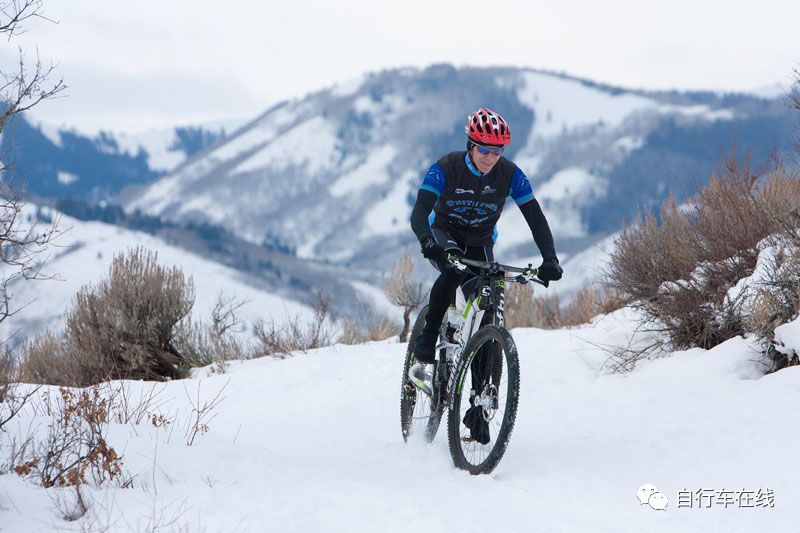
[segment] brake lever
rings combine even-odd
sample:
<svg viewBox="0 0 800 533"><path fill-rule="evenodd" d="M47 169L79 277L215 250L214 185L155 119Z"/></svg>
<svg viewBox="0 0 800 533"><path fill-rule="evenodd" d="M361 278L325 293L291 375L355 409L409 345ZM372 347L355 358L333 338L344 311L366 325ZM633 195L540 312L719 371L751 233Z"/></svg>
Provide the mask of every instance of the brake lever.
<svg viewBox="0 0 800 533"><path fill-rule="evenodd" d="M533 269L531 264L529 264L529 271L530 278L527 278L528 281L533 281L547 288L549 287L549 281L540 279L538 276L538 269Z"/></svg>
<svg viewBox="0 0 800 533"><path fill-rule="evenodd" d="M453 254L448 254L448 262L454 267L458 270L463 271L467 269L467 265L463 264L460 260L460 256Z"/></svg>

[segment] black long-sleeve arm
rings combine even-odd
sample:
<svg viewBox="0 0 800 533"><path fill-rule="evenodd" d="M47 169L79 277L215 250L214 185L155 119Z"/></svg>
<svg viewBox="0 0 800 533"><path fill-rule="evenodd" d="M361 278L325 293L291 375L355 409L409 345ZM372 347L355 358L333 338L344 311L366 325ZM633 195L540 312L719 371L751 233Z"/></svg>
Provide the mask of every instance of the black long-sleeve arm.
<svg viewBox="0 0 800 533"><path fill-rule="evenodd" d="M553 237L547 221L537 200L534 199L524 204L519 206L522 213L531 230L534 239L541 253L544 260L551 259L557 259Z"/></svg>
<svg viewBox="0 0 800 533"><path fill-rule="evenodd" d="M420 189L410 217L411 227L420 242L427 237L432 237L428 218L437 200L437 196L432 192L424 189Z"/></svg>

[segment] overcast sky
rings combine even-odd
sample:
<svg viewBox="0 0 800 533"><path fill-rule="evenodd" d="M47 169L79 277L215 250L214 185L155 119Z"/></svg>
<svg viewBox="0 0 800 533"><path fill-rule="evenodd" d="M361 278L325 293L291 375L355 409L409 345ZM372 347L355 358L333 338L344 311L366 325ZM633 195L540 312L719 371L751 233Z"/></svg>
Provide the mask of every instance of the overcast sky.
<svg viewBox="0 0 800 533"><path fill-rule="evenodd" d="M228 0L224 2L201 0L44 0L44 12L59 24L38 21L29 25L29 32L0 46L0 65L6 70L21 45L32 59L37 45L41 59L58 63L57 72L70 87L65 98L40 104L36 114L39 119L89 130L100 128L133 131L184 123L254 116L279 99L295 97L357 76L364 72L403 66L424 66L440 62L478 66L503 65L549 69L625 87L731 90L749 90L779 83L789 86L793 69L800 67L800 0L685 0L541 1L537 0L473 1L406 0L392 3L369 0Z"/></svg>

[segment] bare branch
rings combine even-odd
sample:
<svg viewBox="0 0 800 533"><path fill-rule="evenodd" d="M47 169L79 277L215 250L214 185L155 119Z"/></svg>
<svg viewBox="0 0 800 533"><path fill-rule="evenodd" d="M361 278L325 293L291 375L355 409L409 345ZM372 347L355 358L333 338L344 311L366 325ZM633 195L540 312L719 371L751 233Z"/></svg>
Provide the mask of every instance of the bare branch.
<svg viewBox="0 0 800 533"><path fill-rule="evenodd" d="M40 0L6 0L0 4L0 34L6 34L9 41L12 36L17 36L25 33L23 23L33 18L49 19L39 12L43 2Z"/></svg>
<svg viewBox="0 0 800 533"><path fill-rule="evenodd" d="M2 131L10 118L19 113L29 110L43 100L54 97L66 89L66 85L62 78L50 85L46 85L46 81L55 69L54 65L45 68L41 62L37 49L33 72L29 71L25 63L25 53L20 48L17 70L11 73L0 72L0 100L5 101L5 107L0 116L0 132Z"/></svg>

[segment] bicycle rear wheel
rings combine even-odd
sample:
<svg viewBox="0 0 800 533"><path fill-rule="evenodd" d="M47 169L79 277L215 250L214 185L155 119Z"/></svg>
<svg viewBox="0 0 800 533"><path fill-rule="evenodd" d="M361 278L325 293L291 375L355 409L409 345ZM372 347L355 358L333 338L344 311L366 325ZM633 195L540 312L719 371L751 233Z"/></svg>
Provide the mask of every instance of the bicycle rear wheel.
<svg viewBox="0 0 800 533"><path fill-rule="evenodd" d="M400 414L402 434L405 442L413 435L423 435L427 442L432 442L437 432L444 409L444 401L440 399L442 387L439 375L434 375L432 386L432 397L417 388L408 377L409 370L416 362L414 355L414 343L424 325L429 306L424 306L418 315L410 334L402 377Z"/></svg>
<svg viewBox="0 0 800 533"><path fill-rule="evenodd" d="M448 439L450 452L456 467L466 470L475 475L491 473L505 454L514 425L519 401L519 366L517 350L512 337L505 328L492 325L487 325L478 330L466 345L458 362L448 415Z"/></svg>

